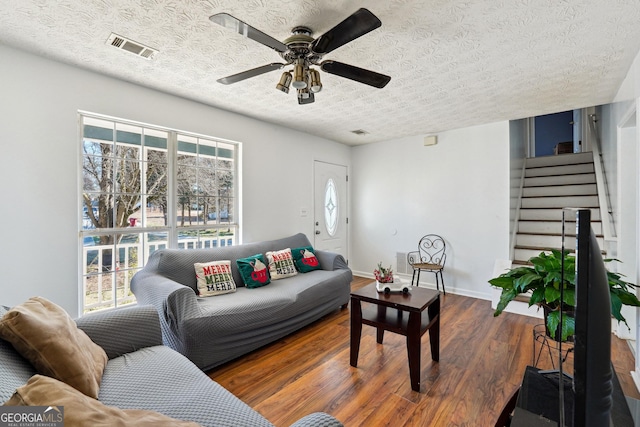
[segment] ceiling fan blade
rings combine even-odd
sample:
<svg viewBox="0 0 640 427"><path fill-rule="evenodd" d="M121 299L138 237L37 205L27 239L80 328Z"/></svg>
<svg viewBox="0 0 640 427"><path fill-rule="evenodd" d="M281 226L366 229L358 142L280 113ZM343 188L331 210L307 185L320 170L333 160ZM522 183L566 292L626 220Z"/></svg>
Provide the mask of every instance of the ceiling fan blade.
<svg viewBox="0 0 640 427"><path fill-rule="evenodd" d="M385 75L340 62L328 60L321 63L321 68L323 71L362 83L381 89L391 80L390 76Z"/></svg>
<svg viewBox="0 0 640 427"><path fill-rule="evenodd" d="M269 47L279 52L284 52L288 49L286 45L270 36L254 28L242 21L226 13L220 13L208 17L211 21L222 26Z"/></svg>
<svg viewBox="0 0 640 427"><path fill-rule="evenodd" d="M275 70L283 68L287 64L275 63L270 64L266 65L252 69L236 74L221 78L216 81L226 85L231 84L253 77Z"/></svg>
<svg viewBox="0 0 640 427"><path fill-rule="evenodd" d="M381 21L371 12L365 8L361 8L343 21L319 37L313 42L311 47L312 51L318 54L326 54L371 31L381 26Z"/></svg>

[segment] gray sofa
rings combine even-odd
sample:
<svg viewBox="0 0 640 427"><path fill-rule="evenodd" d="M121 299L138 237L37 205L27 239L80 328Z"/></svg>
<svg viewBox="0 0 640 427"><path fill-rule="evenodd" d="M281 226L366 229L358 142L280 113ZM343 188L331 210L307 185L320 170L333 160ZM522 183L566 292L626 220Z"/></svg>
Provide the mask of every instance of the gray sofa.
<svg viewBox="0 0 640 427"><path fill-rule="evenodd" d="M98 397L103 404L124 409L143 409L158 412L176 419L196 422L203 426L220 427L248 427L273 426L269 421L210 378L184 356L163 345L157 313L152 306L130 308L85 316L77 321L78 326L87 333L91 339L105 350L109 359L103 374ZM9 343L0 338L0 404L6 402L18 387L24 385L35 372L34 367L19 355ZM295 422L291 427L340 427L341 423L326 413L313 413ZM0 318L7 309L0 306Z"/></svg>
<svg viewBox="0 0 640 427"><path fill-rule="evenodd" d="M311 246L305 234L297 234L287 238L218 248L181 250L175 249L165 249L154 252L149 258L147 265L132 278L131 288L139 303L156 307L160 316L164 343L186 356L203 370L207 370L275 341L341 307L346 307L349 300L352 273L343 257L335 253L315 250L321 269L274 281L266 286L252 289L246 288L236 265L236 259L270 251ZM194 264L222 260L230 260L237 292L205 298L198 298Z"/></svg>

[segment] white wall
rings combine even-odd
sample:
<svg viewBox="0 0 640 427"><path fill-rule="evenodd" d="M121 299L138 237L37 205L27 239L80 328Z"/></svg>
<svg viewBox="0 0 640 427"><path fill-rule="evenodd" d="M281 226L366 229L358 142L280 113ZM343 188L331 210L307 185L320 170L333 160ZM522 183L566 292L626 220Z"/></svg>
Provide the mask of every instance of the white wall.
<svg viewBox="0 0 640 427"><path fill-rule="evenodd" d="M510 174L510 204L509 231L510 235L509 248L509 259L513 259L514 255L516 226L519 216L520 201L523 185L525 160L527 156L529 141L529 119L521 119L509 121L510 141L510 160L509 164Z"/></svg>
<svg viewBox="0 0 640 427"><path fill-rule="evenodd" d="M302 231L312 238L314 229L311 216L300 217L301 207L312 210L313 159L349 165L350 147L318 137L259 121L28 54L0 44L0 80L2 84L0 103L0 193L2 200L0 211L0 305L15 305L34 295L41 295L61 305L73 316L78 315L78 167L79 135L77 121L78 109L243 142L243 237L245 242L280 237Z"/></svg>
<svg viewBox="0 0 640 427"><path fill-rule="evenodd" d="M439 133L436 146L423 146L423 136L412 137L355 147L352 154L352 218L350 222L352 236L351 267L355 272L370 276L378 261L396 266L396 252L406 252L417 249L418 240L425 234L432 233L443 235L447 244L447 264L443 275L447 289L458 293L485 299L491 299L491 289L487 282L492 276L494 260L509 258L509 122L501 122ZM433 274L424 273L420 282L435 284Z"/></svg>
<svg viewBox="0 0 640 427"><path fill-rule="evenodd" d="M640 285L640 227L638 223L640 215L640 196L638 192L640 188L639 176L640 166L640 150L637 146L640 142L640 91L640 52L636 57L618 91L614 100L618 106L617 110L612 115L612 119L617 126L629 126L619 129L618 158L623 159L620 166L625 174L620 176L620 199L624 198L624 190L633 189L634 185L629 183L621 184L622 180L635 179L635 208L621 201L620 232L619 236L624 235L619 248L618 258L624 261L633 258L632 264L635 263L635 270L629 265L622 267L628 280ZM636 387L640 388L640 344L640 309L626 309L622 311L629 323L634 322L636 327L635 356L636 356L635 369L632 373ZM635 121L627 115L635 109ZM635 232L635 236L627 234Z"/></svg>

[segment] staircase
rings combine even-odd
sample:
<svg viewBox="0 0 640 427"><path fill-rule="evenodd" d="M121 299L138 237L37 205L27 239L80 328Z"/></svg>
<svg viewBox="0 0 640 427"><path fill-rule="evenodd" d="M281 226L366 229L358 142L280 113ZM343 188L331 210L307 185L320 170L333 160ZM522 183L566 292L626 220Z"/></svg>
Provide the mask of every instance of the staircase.
<svg viewBox="0 0 640 427"><path fill-rule="evenodd" d="M601 218L592 152L577 153L526 159L525 175L518 221L513 264L529 265L528 260L542 251L552 249L562 249L562 209L567 207L576 208L592 208L592 227L597 237L600 247L604 247ZM565 239L565 248L575 250L575 217L572 222L565 224L565 235L574 237Z"/></svg>

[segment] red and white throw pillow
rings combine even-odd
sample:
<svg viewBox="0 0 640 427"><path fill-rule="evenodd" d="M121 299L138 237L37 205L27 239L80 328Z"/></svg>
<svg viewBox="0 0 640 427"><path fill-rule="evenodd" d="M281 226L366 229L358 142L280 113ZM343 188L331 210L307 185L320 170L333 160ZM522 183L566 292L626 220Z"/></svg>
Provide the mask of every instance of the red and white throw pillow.
<svg viewBox="0 0 640 427"><path fill-rule="evenodd" d="M236 291L236 285L233 278L231 270L231 262L227 260L225 261L215 261L207 263L194 263L197 281L197 287L199 292L199 296L206 297L229 293Z"/></svg>
<svg viewBox="0 0 640 427"><path fill-rule="evenodd" d="M280 279L296 275L297 273L291 250L292 249L288 248L283 250L266 252L269 268L269 272L272 280Z"/></svg>

